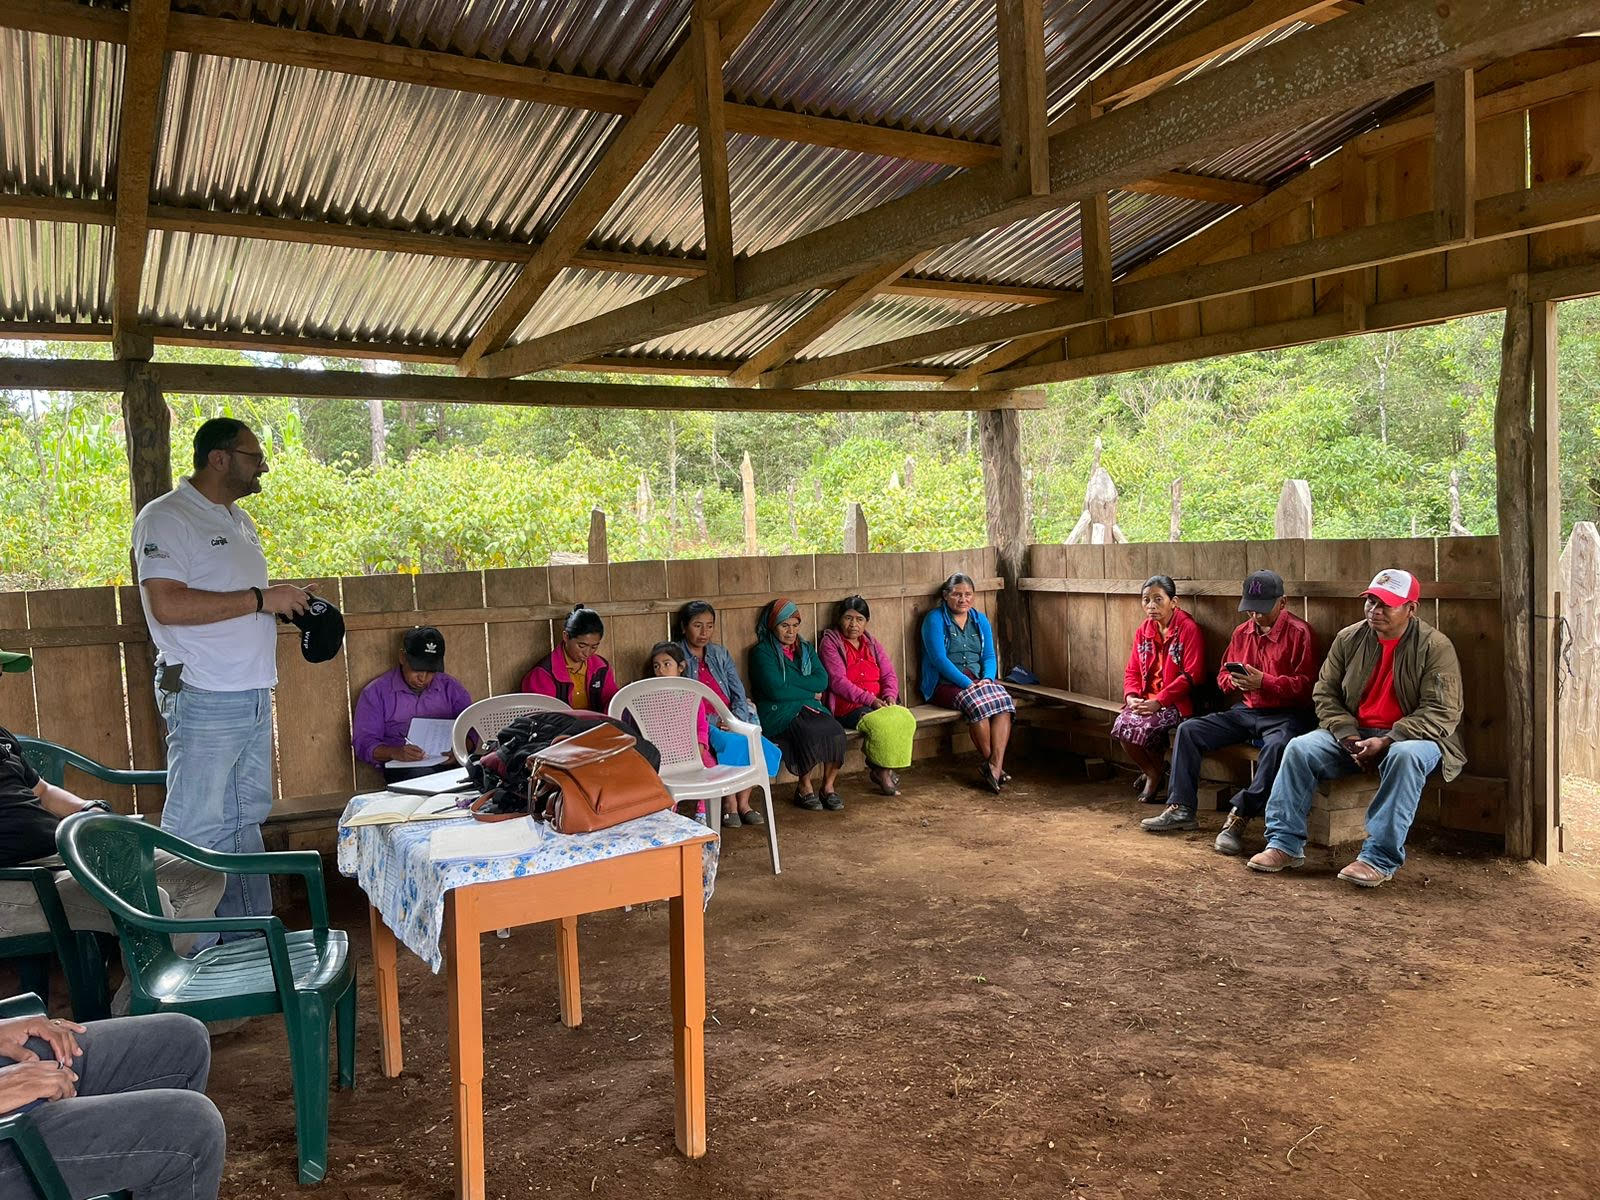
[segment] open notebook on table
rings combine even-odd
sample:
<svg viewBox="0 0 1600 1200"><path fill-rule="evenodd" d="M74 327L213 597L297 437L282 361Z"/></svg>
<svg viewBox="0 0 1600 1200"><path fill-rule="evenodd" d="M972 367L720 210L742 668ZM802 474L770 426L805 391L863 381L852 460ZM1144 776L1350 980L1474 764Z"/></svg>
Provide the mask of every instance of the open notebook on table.
<svg viewBox="0 0 1600 1200"><path fill-rule="evenodd" d="M392 795L367 805L354 815L340 823L345 827L404 823L414 821L437 820L464 815L467 811L457 805L461 797L454 793L433 795Z"/></svg>

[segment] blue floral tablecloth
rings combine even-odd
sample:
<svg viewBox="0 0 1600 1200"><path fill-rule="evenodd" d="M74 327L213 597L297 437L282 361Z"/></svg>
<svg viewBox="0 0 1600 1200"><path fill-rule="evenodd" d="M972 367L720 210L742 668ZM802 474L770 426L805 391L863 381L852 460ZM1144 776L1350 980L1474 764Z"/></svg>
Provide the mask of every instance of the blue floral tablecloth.
<svg viewBox="0 0 1600 1200"><path fill-rule="evenodd" d="M343 822L374 801L395 795L385 791L354 797L347 806L338 832L338 867L341 873L356 880L400 941L438 973L444 962L440 944L446 892L455 887L553 872L587 863L689 841L705 835L708 829L670 809L592 834L551 835L531 854L434 862L429 857L429 841L434 829L459 824L454 819L347 828ZM703 847L703 902L710 904L718 861L718 843L714 838Z"/></svg>

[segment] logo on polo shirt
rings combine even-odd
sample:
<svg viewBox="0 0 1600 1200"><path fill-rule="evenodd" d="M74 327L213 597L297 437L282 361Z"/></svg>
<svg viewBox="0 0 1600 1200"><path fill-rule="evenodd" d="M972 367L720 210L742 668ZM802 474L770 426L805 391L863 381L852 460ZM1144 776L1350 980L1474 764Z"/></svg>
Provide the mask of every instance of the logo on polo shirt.
<svg viewBox="0 0 1600 1200"><path fill-rule="evenodd" d="M228 540L226 537L218 535L210 540L210 545L217 547L228 545Z"/></svg>
<svg viewBox="0 0 1600 1200"><path fill-rule="evenodd" d="M153 541L147 541L142 548L142 552L146 557L155 558L169 558L170 556L160 549L157 543Z"/></svg>

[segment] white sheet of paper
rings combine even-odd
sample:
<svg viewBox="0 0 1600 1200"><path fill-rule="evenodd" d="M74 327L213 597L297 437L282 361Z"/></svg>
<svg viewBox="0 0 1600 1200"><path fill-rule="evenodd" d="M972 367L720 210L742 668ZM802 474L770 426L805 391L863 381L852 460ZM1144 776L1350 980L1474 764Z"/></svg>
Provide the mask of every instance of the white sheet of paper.
<svg viewBox="0 0 1600 1200"><path fill-rule="evenodd" d="M452 735L454 719L413 718L408 729L407 742L424 750L425 758L404 764L409 767L428 766L443 764L453 748Z"/></svg>
<svg viewBox="0 0 1600 1200"><path fill-rule="evenodd" d="M438 828L430 836L429 857L435 862L459 859L482 859L531 853L550 835L544 824L528 817L495 822L463 822Z"/></svg>

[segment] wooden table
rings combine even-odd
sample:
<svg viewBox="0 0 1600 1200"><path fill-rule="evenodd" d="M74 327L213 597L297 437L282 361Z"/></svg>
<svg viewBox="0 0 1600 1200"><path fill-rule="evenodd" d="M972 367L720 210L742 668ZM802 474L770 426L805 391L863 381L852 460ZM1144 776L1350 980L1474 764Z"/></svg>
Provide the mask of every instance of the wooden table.
<svg viewBox="0 0 1600 1200"><path fill-rule="evenodd" d="M577 917L581 914L664 899L670 900L670 971L674 1037L676 1145L690 1159L706 1154L704 1055L705 1008L702 857L705 838L654 848L548 873L454 888L445 896L445 946L454 1106L457 1141L456 1196L462 1200L481 1200L486 1195L482 1084L484 1071L480 936L496 929L553 921L557 928L557 968L562 1022L575 1029L581 1022ZM394 934L373 905L370 911L383 1073L396 1077L403 1067Z"/></svg>

